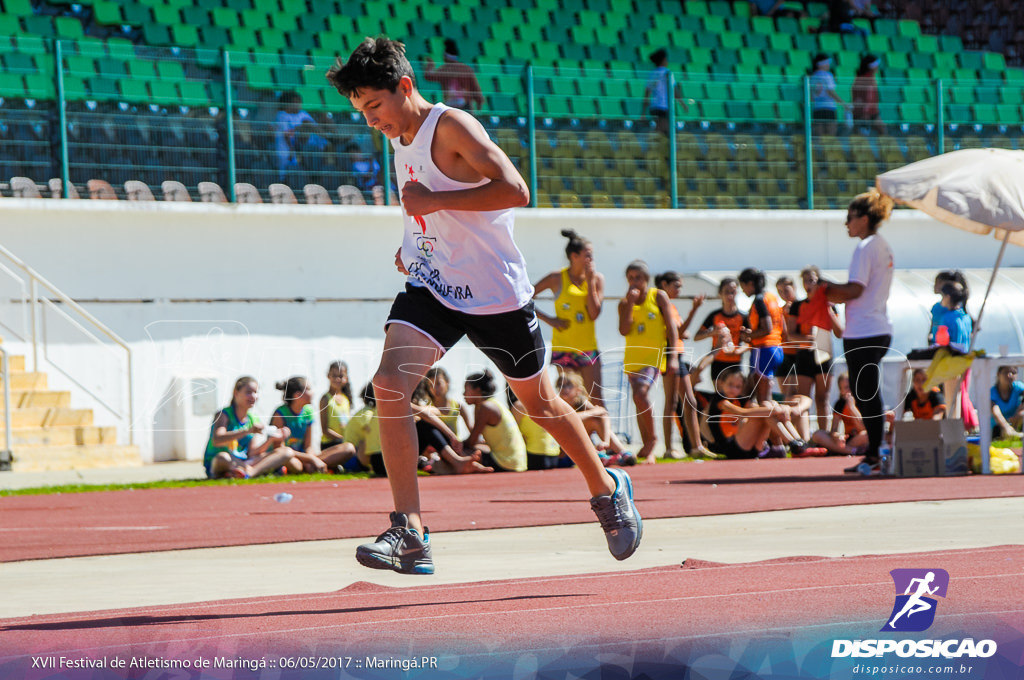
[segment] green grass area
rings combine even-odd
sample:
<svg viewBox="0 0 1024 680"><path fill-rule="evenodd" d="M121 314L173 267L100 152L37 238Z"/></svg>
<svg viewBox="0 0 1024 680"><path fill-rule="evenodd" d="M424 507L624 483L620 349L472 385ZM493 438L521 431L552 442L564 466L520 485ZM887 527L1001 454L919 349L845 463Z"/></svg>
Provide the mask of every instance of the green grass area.
<svg viewBox="0 0 1024 680"><path fill-rule="evenodd" d="M71 484L7 490L0 490L0 497L32 495L45 495L52 494L161 488L180 488L216 486L229 486L259 484L287 484L314 481L341 481L353 479L366 479L370 477L370 473L347 473L345 474L311 474L280 476L268 476L251 479L223 479L211 480L202 478L181 480L169 480L139 483L97 484Z"/></svg>

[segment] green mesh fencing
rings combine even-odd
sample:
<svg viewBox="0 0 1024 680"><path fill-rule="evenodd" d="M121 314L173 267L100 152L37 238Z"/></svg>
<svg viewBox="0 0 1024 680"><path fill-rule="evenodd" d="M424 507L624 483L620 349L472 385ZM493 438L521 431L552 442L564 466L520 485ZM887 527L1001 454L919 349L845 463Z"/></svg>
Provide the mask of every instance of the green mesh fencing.
<svg viewBox="0 0 1024 680"><path fill-rule="evenodd" d="M655 120L644 109L649 73L616 53L549 60L521 41L519 26L510 40L482 36L473 70L480 96L468 106L528 181L537 207L780 209L840 207L884 171L944 151L979 146L1020 147L1024 74L986 57L946 56L925 36L902 36L923 43L927 59L890 53L880 82L878 120L846 120L841 109L832 125L811 121L806 112L803 54L790 54L796 37L745 39L743 43L764 45L716 51L693 42L686 68L672 74L682 95L669 116ZM0 182L27 176L44 188L52 178L65 178L84 195L89 179L107 180L121 198L140 196L123 185L139 180L157 200L165 196L165 182L181 183L193 201L213 198L199 183L217 182L228 199L341 203L378 201L397 190L388 184L386 144L324 79L335 55L353 48L356 40L331 30L339 15L293 21L312 24L318 38L303 52L290 51L300 40L252 7L195 16L197 34L225 32L228 50L136 44L124 38L47 39L22 35L0 38ZM736 42L744 29L756 32L759 23L746 17L707 14L697 22L726 23L716 39ZM429 101L442 101L443 87L430 61L412 62L420 89ZM419 57L439 54L439 36L412 41ZM838 40L841 55L881 37L890 43L900 35ZM630 32L630 18L622 26L578 25L575 33ZM839 76L837 93L846 103L851 100L852 75ZM484 59L488 39L504 45L493 63ZM679 42L690 36L681 18L672 20ZM531 8L499 13L510 21ZM986 69L998 71L999 79L982 79ZM470 10L468 22L486 9L482 6Z"/></svg>

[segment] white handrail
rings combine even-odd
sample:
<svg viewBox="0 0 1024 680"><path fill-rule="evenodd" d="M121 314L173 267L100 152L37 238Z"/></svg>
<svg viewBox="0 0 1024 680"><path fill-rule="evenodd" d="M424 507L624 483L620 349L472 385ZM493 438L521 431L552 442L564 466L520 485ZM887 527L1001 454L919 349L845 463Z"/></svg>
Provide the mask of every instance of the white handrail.
<svg viewBox="0 0 1024 680"><path fill-rule="evenodd" d="M10 382L9 360L8 354L4 348L0 345L0 371L2 371L3 383L3 398L5 430L5 443L3 453L5 455L0 455L0 470L4 470L6 466L12 464L13 458L11 442L12 432Z"/></svg>
<svg viewBox="0 0 1024 680"><path fill-rule="evenodd" d="M31 340L33 355L33 370L39 371L39 339L38 328L39 318L38 309L41 304L38 289L40 285L57 299L79 315L93 327L126 352L127 358L127 416L129 443L134 445L134 419L132 362L131 349L124 340L80 305L2 245L0 245L0 254L25 273L30 282L31 312ZM5 379L5 393L9 381ZM2 361L6 362L6 352Z"/></svg>

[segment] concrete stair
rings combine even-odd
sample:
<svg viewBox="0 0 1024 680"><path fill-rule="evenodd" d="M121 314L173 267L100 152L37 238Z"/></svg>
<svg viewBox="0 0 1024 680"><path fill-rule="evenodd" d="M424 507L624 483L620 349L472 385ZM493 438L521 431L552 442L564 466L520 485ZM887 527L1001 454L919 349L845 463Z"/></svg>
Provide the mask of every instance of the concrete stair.
<svg viewBox="0 0 1024 680"><path fill-rule="evenodd" d="M140 466L141 460L137 446L118 446L116 427L95 425L92 410L70 408L71 392L48 390L47 374L41 372L25 371L25 357L11 355L9 359L11 398L11 469L15 471L38 471ZM5 421L0 403L0 450L4 449ZM5 379L0 375L0 391Z"/></svg>

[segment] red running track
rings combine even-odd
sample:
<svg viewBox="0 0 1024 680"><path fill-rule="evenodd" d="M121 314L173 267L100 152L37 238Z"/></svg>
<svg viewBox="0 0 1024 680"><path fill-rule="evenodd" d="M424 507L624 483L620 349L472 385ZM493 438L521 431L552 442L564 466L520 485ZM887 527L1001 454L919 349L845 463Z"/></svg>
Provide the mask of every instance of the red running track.
<svg viewBox="0 0 1024 680"><path fill-rule="evenodd" d="M634 572L394 589L360 583L338 592L251 600L235 600L131 610L46 616L0 621L0 677L51 677L8 674L26 664L29 655L99 658L241 658L279 664L285 659L385 658L437 656L448 671L423 677L490 677L486 669L507 672L519 663L548 668L617 664L676 669L677 675L649 672L647 677L678 677L682 666L747 660L757 669L759 655L778 664L833 663L826 656L833 639L878 638L894 602L894 586L887 573L896 568L943 568L950 573L950 588L927 637L1000 638L1004 656L1019 669L1024 627L1024 605L1019 594L1024 560L1024 545L975 550L845 558L798 558L739 565L699 563ZM336 670L322 677L347 677ZM255 677L217 674L202 677ZM365 677L418 677L382 674ZM309 672L294 677L321 677Z"/></svg>
<svg viewBox="0 0 1024 680"><path fill-rule="evenodd" d="M391 498L385 478L292 484L266 484L101 492L0 498L0 562L20 560L375 536L385 524ZM666 464L631 467L638 506L644 518L683 517L889 502L1023 496L1024 490L1019 476L979 476L902 479L845 477L841 470L851 462L845 458L827 458ZM537 472L419 479L426 521L434 532L593 522L582 477L574 469ZM289 504L277 504L271 497L284 490L295 497Z"/></svg>

